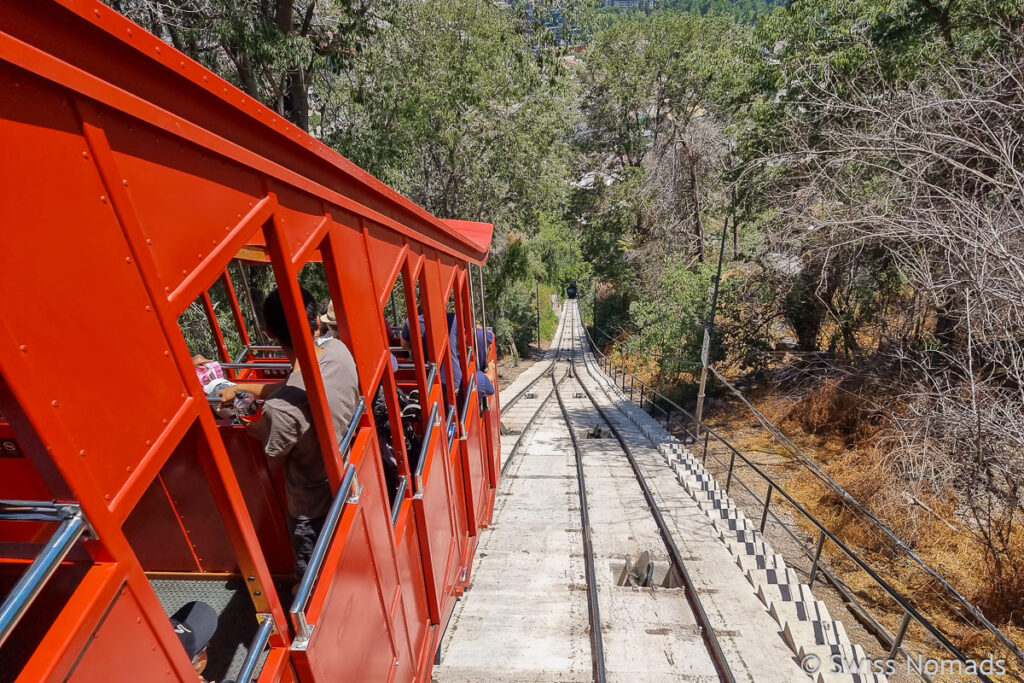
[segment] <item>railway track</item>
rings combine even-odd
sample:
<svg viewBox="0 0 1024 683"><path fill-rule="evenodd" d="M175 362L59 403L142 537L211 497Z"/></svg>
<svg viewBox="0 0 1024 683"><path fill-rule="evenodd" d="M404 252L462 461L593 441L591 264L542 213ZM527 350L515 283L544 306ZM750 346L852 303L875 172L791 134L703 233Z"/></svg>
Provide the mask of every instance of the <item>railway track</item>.
<svg viewBox="0 0 1024 683"><path fill-rule="evenodd" d="M504 408L503 477L493 525L481 536L472 586L458 606L442 643L435 681L504 680L558 681L655 680L722 681L807 681L779 633L713 524L681 487L656 446L621 413L618 400L583 344L583 332L575 301L566 304L550 357L532 376L524 379Z"/></svg>

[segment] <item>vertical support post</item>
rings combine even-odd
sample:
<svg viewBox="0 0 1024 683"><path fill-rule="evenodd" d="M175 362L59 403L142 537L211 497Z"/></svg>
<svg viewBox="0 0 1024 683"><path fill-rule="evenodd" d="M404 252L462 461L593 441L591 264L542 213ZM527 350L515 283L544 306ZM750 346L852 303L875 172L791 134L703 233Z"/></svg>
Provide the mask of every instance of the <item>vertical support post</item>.
<svg viewBox="0 0 1024 683"><path fill-rule="evenodd" d="M536 283L537 314L537 339L538 351L541 347L541 305L539 291L540 278L537 278Z"/></svg>
<svg viewBox="0 0 1024 683"><path fill-rule="evenodd" d="M770 481L769 483L760 523L759 529L763 534L765 527L773 490L774 488Z"/></svg>
<svg viewBox="0 0 1024 683"><path fill-rule="evenodd" d="M735 451L731 451L730 463L729 466L726 485L725 490L728 494L731 483L731 480L733 472L735 459ZM705 433L705 447L707 443L708 435L709 434Z"/></svg>
<svg viewBox="0 0 1024 683"><path fill-rule="evenodd" d="M727 226L723 225L722 237L709 318L704 330L704 337L702 345L701 358L702 367L695 413L695 434L698 438L702 422L703 407L708 370L711 332L713 330L719 292L726 240Z"/></svg>
<svg viewBox="0 0 1024 683"><path fill-rule="evenodd" d="M704 438L703 451L702 465L706 465L707 458L708 454L709 432L705 432ZM699 439L699 437L695 435L695 439Z"/></svg>
<svg viewBox="0 0 1024 683"><path fill-rule="evenodd" d="M894 661L911 620L911 615L908 611L904 610L904 612L901 624L895 637L887 657L887 660Z"/></svg>
<svg viewBox="0 0 1024 683"><path fill-rule="evenodd" d="M485 296L483 270L483 266L478 266L478 271L480 290L481 323L483 328L487 329L486 319Z"/></svg>
<svg viewBox="0 0 1024 683"><path fill-rule="evenodd" d="M634 393L634 380L635 380L634 376L630 375L630 401L634 400L633 399Z"/></svg>
<svg viewBox="0 0 1024 683"><path fill-rule="evenodd" d="M642 409L643 408L644 402L644 395L645 387L642 383L641 388L639 400L639 405Z"/></svg>
<svg viewBox="0 0 1024 683"><path fill-rule="evenodd" d="M814 582L824 542L826 537L823 529L820 533L809 577L808 584L809 587L813 587Z"/></svg>

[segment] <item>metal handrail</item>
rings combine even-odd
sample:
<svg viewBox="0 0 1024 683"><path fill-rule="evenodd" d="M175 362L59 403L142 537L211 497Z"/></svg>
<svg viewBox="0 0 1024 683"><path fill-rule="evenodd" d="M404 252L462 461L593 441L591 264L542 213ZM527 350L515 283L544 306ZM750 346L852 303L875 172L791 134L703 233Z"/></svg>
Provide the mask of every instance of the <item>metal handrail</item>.
<svg viewBox="0 0 1024 683"><path fill-rule="evenodd" d="M476 389L476 382L475 371L470 379L466 393L465 393L463 405L460 411L459 420L462 430L461 440L467 438L466 419L468 415L468 410L473 393Z"/></svg>
<svg viewBox="0 0 1024 683"><path fill-rule="evenodd" d="M258 616L260 623L256 633L251 643L235 683L251 683L261 673L258 668L261 656L268 646L269 640L274 631L274 623L271 615L264 614Z"/></svg>
<svg viewBox="0 0 1024 683"><path fill-rule="evenodd" d="M427 454L431 444L435 427L439 424L438 419L438 402L434 401L429 416L427 429L420 450L419 457L416 469L414 473L414 481L417 494L422 494L423 489L422 478L422 474Z"/></svg>
<svg viewBox="0 0 1024 683"><path fill-rule="evenodd" d="M306 617L306 609L335 532L343 514L346 504L358 502L359 490L354 496L350 497L353 486L356 486L356 470L354 465L349 465L343 480L333 501L304 573L296 590L294 599L289 610L297 635L296 641L307 642L311 634L311 629Z"/></svg>
<svg viewBox="0 0 1024 683"><path fill-rule="evenodd" d="M446 416L445 427L448 440L448 446L450 450L455 434L454 423L457 412L454 406L448 406L448 410Z"/></svg>
<svg viewBox="0 0 1024 683"><path fill-rule="evenodd" d="M364 398L360 397L358 404L346 430L346 432L339 444L339 451L342 457L343 464L347 464L349 459L349 448L357 430L361 419L365 411L366 403Z"/></svg>
<svg viewBox="0 0 1024 683"><path fill-rule="evenodd" d="M0 647L5 642L70 550L90 528L78 505L59 505L51 503L27 501L0 501L0 507L5 513L4 519L14 521L53 521L62 520L54 533L0 605ZM48 519L40 520L41 515L52 514ZM23 510L23 515L19 517L19 510Z"/></svg>
<svg viewBox="0 0 1024 683"><path fill-rule="evenodd" d="M819 530L819 541L828 538L898 604L904 611L905 619L908 614L930 633L948 651L963 662L968 658L954 645L926 618L915 609L904 595L893 588L812 514L801 505L765 472L702 420L699 427L729 450L732 458L737 457L788 501L792 507ZM694 416L669 398L635 377L623 367L621 372L628 375L641 385L679 411L691 421L695 420ZM982 617L986 629L996 637L1021 660L1020 650L1008 637ZM599 350L584 326L584 331L592 350L608 362L608 357ZM902 635L907 631L904 627L896 637L890 637L893 651L899 648ZM816 553L815 568L824 571L820 566L820 553ZM749 488L743 485L759 503L764 503ZM696 439L690 429L684 425L684 431ZM991 680L982 673L978 677L986 681ZM712 454L713 458L723 466L724 462ZM961 597L953 590L954 597ZM968 609L974 607L967 602ZM801 549L807 551L801 542ZM730 464L730 476L733 468ZM978 617L972 610L972 616ZM878 526L885 527L878 521Z"/></svg>
<svg viewBox="0 0 1024 683"><path fill-rule="evenodd" d="M429 370L426 386L427 392L431 389L434 384L438 368L438 364L431 362L426 365L431 369Z"/></svg>
<svg viewBox="0 0 1024 683"><path fill-rule="evenodd" d="M397 523L397 520L408 484L408 478L401 475L398 487L396 492L394 505L391 514L392 524L394 527Z"/></svg>
<svg viewBox="0 0 1024 683"><path fill-rule="evenodd" d="M220 366L226 369L247 369L270 370L291 370L292 366L286 359L282 359L282 362L276 362L228 363L221 363Z"/></svg>

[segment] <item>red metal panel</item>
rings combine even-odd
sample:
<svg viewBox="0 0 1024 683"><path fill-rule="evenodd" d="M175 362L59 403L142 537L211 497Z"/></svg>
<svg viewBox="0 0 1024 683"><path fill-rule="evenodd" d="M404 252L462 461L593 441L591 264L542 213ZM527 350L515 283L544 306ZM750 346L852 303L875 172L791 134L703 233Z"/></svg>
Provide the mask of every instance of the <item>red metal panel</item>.
<svg viewBox="0 0 1024 683"><path fill-rule="evenodd" d="M0 82L17 84L20 96L0 98L0 139L4 139L5 163L0 166L0 183L6 195L18 200L0 203L0 223L16 227L18 239L7 239L0 255L0 292L25 292L29 297L0 296L0 317L23 349L20 359L39 385L49 388L50 406L90 466L90 473L101 493L113 499L164 429L164 421L173 417L185 398L183 383L152 311L143 284L70 107L59 91L31 76L0 63ZM86 360L69 345L68 335L43 332L46 325L58 325L100 352ZM121 399L129 386L137 396L145 386L145 411L131 410ZM60 277L40 277L39 254L46 254L46 271ZM61 187L60 201L54 201L52 188ZM131 343L125 343L125 329L131 330Z"/></svg>
<svg viewBox="0 0 1024 683"><path fill-rule="evenodd" d="M230 540L224 528L217 505L204 476L197 451L200 446L198 440L202 438L197 427L193 428L168 460L159 476L163 484L202 571L209 572L237 572L237 563Z"/></svg>
<svg viewBox="0 0 1024 683"><path fill-rule="evenodd" d="M305 652L295 652L294 656L313 673L315 681L386 681L392 676L397 656L395 638L389 618L397 587L397 569L388 537L389 517L384 507L379 463L371 459L380 457L364 429L356 443L358 476L362 490L358 503L347 510L324 564L321 583L317 585L309 614L315 626ZM381 524L385 526L383 547L379 538Z"/></svg>
<svg viewBox="0 0 1024 683"><path fill-rule="evenodd" d="M425 456L426 460L423 467L423 489L420 496L414 500L414 517L417 523L426 578L428 603L432 622L440 623L444 604L450 592L449 576L451 563L458 560L454 557L456 535L455 522L453 518L452 503L454 496L445 466L446 451L439 442L444 433L443 428L439 426L434 428L431 449Z"/></svg>
<svg viewBox="0 0 1024 683"><path fill-rule="evenodd" d="M163 284L172 291L202 262L264 194L259 177L251 171L151 126L108 109L99 109L101 121L111 147L116 165L123 179ZM202 210L184 210L183 201Z"/></svg>
<svg viewBox="0 0 1024 683"><path fill-rule="evenodd" d="M123 526L123 530L143 569L147 571L198 572L201 568L178 518L162 481L158 478L146 491Z"/></svg>
<svg viewBox="0 0 1024 683"><path fill-rule="evenodd" d="M449 568L449 573L447 579L448 586L452 589L463 581L462 574L468 563L469 559L468 551L470 531L467 519L467 492L465 484L466 477L461 453L464 443L456 438L452 443L452 449L447 453L448 473L453 494L451 502L456 533L455 540L456 544L454 558Z"/></svg>
<svg viewBox="0 0 1024 683"><path fill-rule="evenodd" d="M373 282L363 234L355 218L342 212L331 212L332 228L323 249L325 270L329 276L332 272L337 274L338 292L332 291L336 315L351 335L350 349L355 359L363 393L375 391L375 385L371 384L386 352L385 336L377 303L374 297L367 296L366 284Z"/></svg>
<svg viewBox="0 0 1024 683"><path fill-rule="evenodd" d="M176 652L165 651L153 632L144 612L129 588L123 588L68 679L72 683L108 683L113 679L128 681L185 680L174 675L173 657L184 661L187 655L180 646ZM171 628L169 622L163 625L168 632Z"/></svg>
<svg viewBox="0 0 1024 683"><path fill-rule="evenodd" d="M364 226L367 253L369 257L373 276L374 290L378 301L382 307L387 300L402 263L402 258L405 253L404 241L401 236L378 225L365 221Z"/></svg>
<svg viewBox="0 0 1024 683"><path fill-rule="evenodd" d="M322 222L325 214L325 205L321 199L312 195L298 191L282 183L276 182L268 182L269 190L276 194L278 205L274 215L285 235L284 244L290 253L297 254Z"/></svg>
<svg viewBox="0 0 1024 683"><path fill-rule="evenodd" d="M483 519L488 494L490 489L487 468L486 440L480 418L478 396L475 391L469 398L466 419L466 438L462 442L463 470L465 474L465 485L467 493L468 526L471 533L475 534L477 529L483 525Z"/></svg>
<svg viewBox="0 0 1024 683"><path fill-rule="evenodd" d="M32 3L12 3L0 17L0 52L8 52L7 58L45 72L98 101L113 103L141 118L157 121L175 134L203 139L204 144L305 190L351 208L363 203L365 216L392 223L403 234L417 235L423 241L462 253L477 262L485 256L474 243L262 105L100 3L89 0L60 0L68 9L59 8L54 2L42 0ZM44 53L31 52L4 33L42 49ZM76 65L79 69L71 72L59 59Z"/></svg>
<svg viewBox="0 0 1024 683"><path fill-rule="evenodd" d="M414 517L414 507L411 500L407 500L403 504L395 530L398 568L402 590L402 608L404 612L411 656L410 663L414 671L414 676L419 676L417 665L430 643L430 623L423 563L421 559L419 537Z"/></svg>
<svg viewBox="0 0 1024 683"><path fill-rule="evenodd" d="M232 426L221 426L218 431L222 437L243 495L264 556L272 573L286 575L293 571L294 565L290 539L284 522L287 512L284 495L283 470L270 468L259 442L245 432L244 428Z"/></svg>

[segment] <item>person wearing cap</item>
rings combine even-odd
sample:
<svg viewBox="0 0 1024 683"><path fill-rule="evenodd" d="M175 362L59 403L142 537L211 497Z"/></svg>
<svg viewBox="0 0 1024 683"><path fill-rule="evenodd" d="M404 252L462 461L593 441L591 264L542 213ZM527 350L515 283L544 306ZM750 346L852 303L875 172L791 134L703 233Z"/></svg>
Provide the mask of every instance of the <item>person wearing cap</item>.
<svg viewBox="0 0 1024 683"><path fill-rule="evenodd" d="M205 681L202 674L207 664L207 648L216 631L218 624L218 616L214 608L205 602L193 601L184 605L170 617L170 622L184 649L201 681Z"/></svg>

